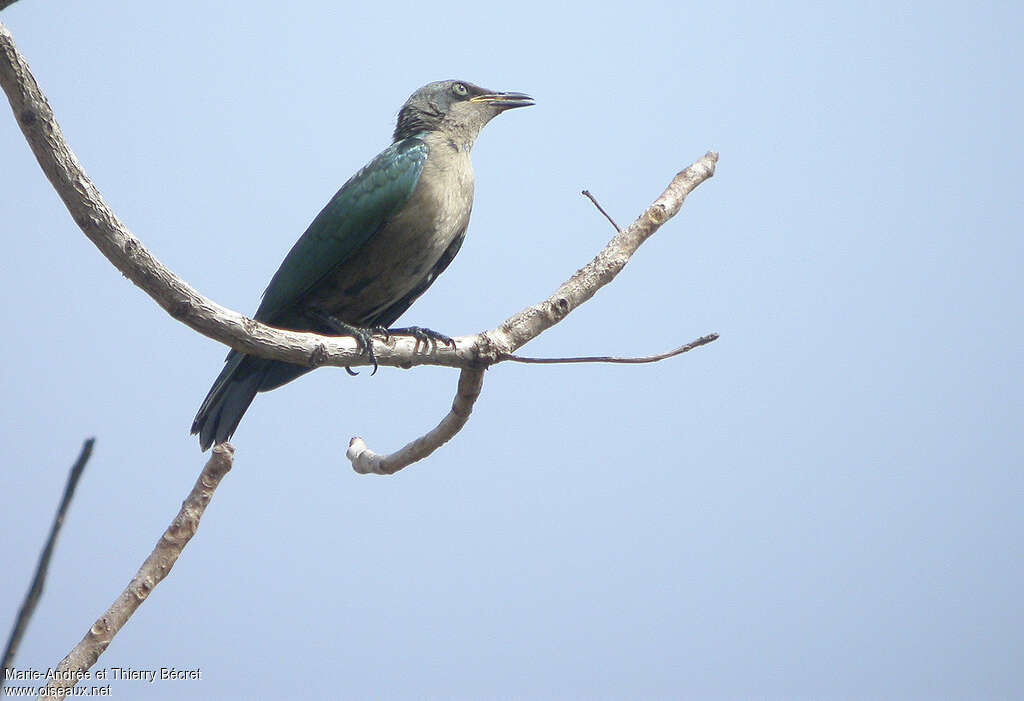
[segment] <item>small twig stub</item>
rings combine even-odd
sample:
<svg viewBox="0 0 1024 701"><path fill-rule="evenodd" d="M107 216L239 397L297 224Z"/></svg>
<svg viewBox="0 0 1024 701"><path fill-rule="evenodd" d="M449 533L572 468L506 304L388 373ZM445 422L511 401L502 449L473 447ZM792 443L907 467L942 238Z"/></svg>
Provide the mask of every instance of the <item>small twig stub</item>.
<svg viewBox="0 0 1024 701"><path fill-rule="evenodd" d="M597 201L596 199L589 190L583 190L582 194L590 199L590 200L605 218L610 222L617 232L621 232L620 228L612 218Z"/></svg>

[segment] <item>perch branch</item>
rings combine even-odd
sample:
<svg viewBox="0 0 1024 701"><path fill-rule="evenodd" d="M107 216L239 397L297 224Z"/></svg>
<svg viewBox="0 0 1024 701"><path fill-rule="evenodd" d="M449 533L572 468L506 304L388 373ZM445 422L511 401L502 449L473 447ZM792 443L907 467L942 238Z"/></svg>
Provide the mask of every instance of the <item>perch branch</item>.
<svg viewBox="0 0 1024 701"><path fill-rule="evenodd" d="M0 83L7 95L17 121L41 167L79 227L116 268L150 296L173 317L198 332L245 353L309 367L329 366L350 367L370 364L353 337L326 336L275 329L219 305L201 295L156 259L113 213L68 146L49 105L7 29L0 22ZM414 337L397 335L386 341L373 340L377 364L409 368L426 364L476 370L500 362L502 352L508 355L558 322L616 276L639 245L678 211L689 192L714 174L718 154L710 152L676 176L658 199L633 224L618 233L595 259L564 283L551 297L512 316L491 332L456 338L454 348L441 344L427 352L419 352ZM425 438L441 439L448 418ZM429 454L425 443L417 450Z"/></svg>
<svg viewBox="0 0 1024 701"><path fill-rule="evenodd" d="M40 698L55 699L67 696L60 690L75 686L77 674L92 667L118 632L157 585L166 577L186 545L196 532L201 518L221 480L232 468L234 448L225 442L214 447L210 457L178 513L128 586L111 606L92 626L83 638L58 665L57 674Z"/></svg>
<svg viewBox="0 0 1024 701"><path fill-rule="evenodd" d="M329 366L352 367L371 365L350 336L328 336L273 328L226 308L201 295L154 257L114 214L71 151L47 101L8 30L0 22L0 83L9 99L15 118L42 169L79 227L116 268L151 297L174 318L198 332L238 351L309 367ZM630 240L645 238L676 212L688 192L713 174L717 154L710 152L677 177L655 205L644 215L649 221L636 222L612 240L628 235L626 245L602 253L608 259L590 264L586 280L580 280L581 271L546 302L531 307L508 320L492 334L498 350L510 352L554 324L526 322L539 314L558 320L588 298L626 263ZM496 356L478 356L482 345L476 335L458 337L454 349L442 344L426 352L418 351L415 337L396 335L388 341L374 339L374 351L379 365L407 368L423 364L470 369L497 362ZM549 312L541 307L565 301L570 306ZM566 297L562 289L567 287L577 292Z"/></svg>
<svg viewBox="0 0 1024 701"><path fill-rule="evenodd" d="M92 453L95 438L88 438L83 444L80 453L70 470L63 495L51 527L51 531L41 554L31 586L21 607L4 652L2 668L4 672L12 667L21 640L42 593L51 557L68 508L80 477ZM7 675L3 674L0 678L0 689L2 689Z"/></svg>

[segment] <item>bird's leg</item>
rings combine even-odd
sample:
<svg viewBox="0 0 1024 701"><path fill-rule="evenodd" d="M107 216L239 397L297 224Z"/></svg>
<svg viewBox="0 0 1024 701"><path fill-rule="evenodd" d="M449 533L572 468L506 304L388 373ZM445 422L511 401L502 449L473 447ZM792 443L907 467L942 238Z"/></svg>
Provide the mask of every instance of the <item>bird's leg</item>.
<svg viewBox="0 0 1024 701"><path fill-rule="evenodd" d="M388 333L396 335L409 335L414 337L415 341L414 352L418 352L421 342L426 350L436 349L438 342L442 343L454 349L456 346L455 341L450 337L428 328L416 326L396 328L388 329Z"/></svg>
<svg viewBox="0 0 1024 701"><path fill-rule="evenodd" d="M361 351L373 365L371 376L375 374L378 368L378 364L373 349L373 334L383 335L386 340L390 338L389 330L379 327L365 328L349 324L329 314L324 313L318 310L311 310L306 313L311 318L336 334L351 336L355 339ZM354 371L349 367L345 366L346 372L351 375L358 375L358 372Z"/></svg>

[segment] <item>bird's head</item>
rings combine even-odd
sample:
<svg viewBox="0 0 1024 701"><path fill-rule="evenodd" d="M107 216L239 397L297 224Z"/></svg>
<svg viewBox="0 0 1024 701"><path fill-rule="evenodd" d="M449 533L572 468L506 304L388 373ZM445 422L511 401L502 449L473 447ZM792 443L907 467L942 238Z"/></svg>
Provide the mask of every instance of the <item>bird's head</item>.
<svg viewBox="0 0 1024 701"><path fill-rule="evenodd" d="M494 117L508 109L533 105L533 99L526 94L514 92L494 92L465 81L447 80L427 84L413 93L400 110L394 136L395 141L426 131L440 131L448 133L470 146L484 125Z"/></svg>

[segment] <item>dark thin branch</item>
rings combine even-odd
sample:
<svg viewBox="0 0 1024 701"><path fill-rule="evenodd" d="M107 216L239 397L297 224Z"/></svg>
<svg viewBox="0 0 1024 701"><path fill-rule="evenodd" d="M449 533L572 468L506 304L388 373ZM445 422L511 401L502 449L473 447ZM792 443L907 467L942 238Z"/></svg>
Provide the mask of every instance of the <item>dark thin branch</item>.
<svg viewBox="0 0 1024 701"><path fill-rule="evenodd" d="M589 190L583 190L582 194L591 200L591 201L600 212L610 222L617 232L621 232L620 228L612 218L603 208Z"/></svg>
<svg viewBox="0 0 1024 701"><path fill-rule="evenodd" d="M39 559L34 578L20 610L3 654L3 670L11 669L24 633L43 591L50 561L57 538L80 477L92 453L95 438L88 438L84 442L79 455L70 470L63 495L51 527L50 533ZM4 686L6 673L0 679L0 690Z"/></svg>
<svg viewBox="0 0 1024 701"><path fill-rule="evenodd" d="M77 673L92 667L130 617L169 572L189 541L196 533L201 518L222 478L229 472L232 466L234 450L230 444L224 442L214 447L209 458L191 491L184 501L179 512L127 587L113 604L90 628L86 635L60 663L54 679L48 681L48 695L39 698L54 699L63 698L60 690L75 686Z"/></svg>
<svg viewBox="0 0 1024 701"><path fill-rule="evenodd" d="M711 343L720 337L716 332L697 339L667 352L655 355L638 357L592 356L553 358L544 358L526 357L508 353L499 353L499 360L533 364L597 363L634 364L640 364L656 362L680 355L701 346Z"/></svg>

